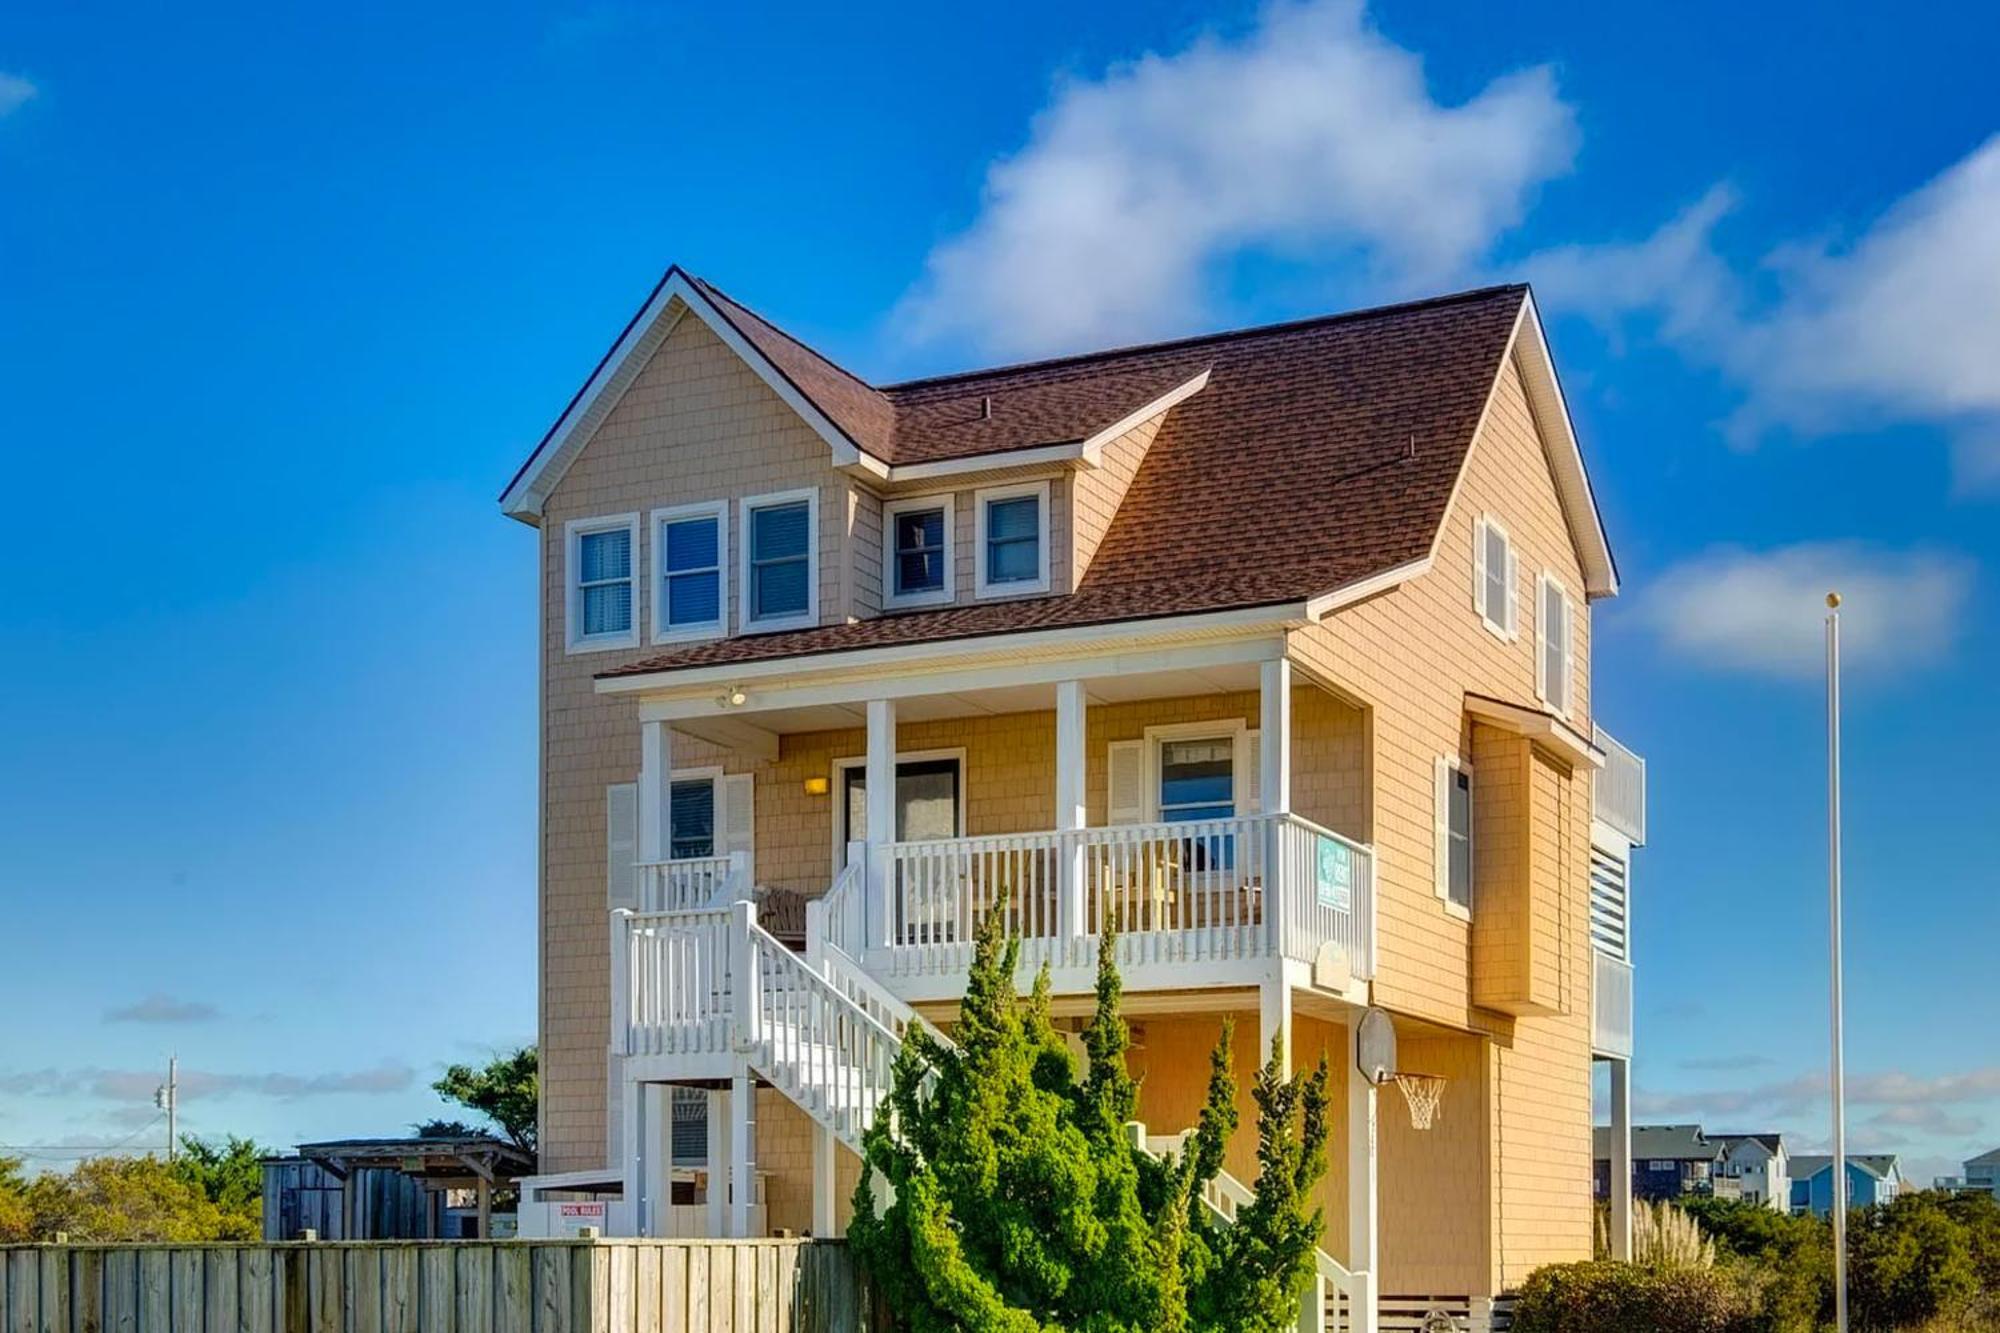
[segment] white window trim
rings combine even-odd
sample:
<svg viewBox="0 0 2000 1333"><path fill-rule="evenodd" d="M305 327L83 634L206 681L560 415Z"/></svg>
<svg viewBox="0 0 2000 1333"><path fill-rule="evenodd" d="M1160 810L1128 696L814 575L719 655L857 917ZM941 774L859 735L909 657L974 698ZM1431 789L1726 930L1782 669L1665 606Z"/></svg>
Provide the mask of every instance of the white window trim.
<svg viewBox="0 0 2000 1333"><path fill-rule="evenodd" d="M1567 721L1573 712L1576 683L1574 652L1574 626L1576 609L1564 583L1551 571L1543 569L1538 576L1536 590L1536 690L1538 700L1548 706L1556 716ZM1551 588L1561 597L1564 607L1564 643L1562 647L1563 686L1561 703L1558 707L1551 698L1547 676L1547 594Z"/></svg>
<svg viewBox="0 0 2000 1333"><path fill-rule="evenodd" d="M638 584L642 566L638 512L570 520L564 527L565 558L566 652L572 654L636 647L640 642L640 619L643 600ZM584 536L621 529L629 533L631 556L630 579L632 586L631 624L628 630L611 634L583 635L582 630L582 592L579 582L581 541Z"/></svg>
<svg viewBox="0 0 2000 1333"><path fill-rule="evenodd" d="M1435 873L1435 893L1447 914L1469 924L1477 898L1476 860L1477 780L1472 765L1455 754L1439 755L1438 769L1441 785L1437 797L1436 816L1439 822L1437 841L1439 855ZM1466 841L1469 873L1468 880L1471 902L1462 905L1452 900L1450 893L1449 859L1450 837L1450 783L1453 775L1461 773L1472 779L1471 794L1473 806Z"/></svg>
<svg viewBox="0 0 2000 1333"><path fill-rule="evenodd" d="M662 802L660 825L663 852L671 852L671 788L676 783L706 781L712 785L715 819L711 836L713 845L719 845L722 833L722 781L726 773L720 765L672 769L661 790Z"/></svg>
<svg viewBox="0 0 2000 1333"><path fill-rule="evenodd" d="M882 604L887 610L948 604L956 599L955 526L954 494L946 493L901 498L884 502L882 527L883 555ZM895 538L895 517L903 512L942 509L944 581L941 589L901 595L895 591L898 566Z"/></svg>
<svg viewBox="0 0 2000 1333"><path fill-rule="evenodd" d="M820 563L817 487L742 497L739 503L739 596L741 603L738 623L742 634L774 632L816 626L819 618L819 585ZM752 618L754 586L751 575L752 513L759 509L800 501L807 503L808 521L808 543L807 607L804 612L792 615Z"/></svg>
<svg viewBox="0 0 2000 1333"><path fill-rule="evenodd" d="M974 492L975 520L975 596L983 599L1045 594L1050 590L1050 570L1052 535L1050 528L1050 487L1047 480L1014 485L986 488ZM1039 502L1038 532L1039 573L1037 580L994 583L988 581L987 510L990 501L1003 500L1033 495Z"/></svg>
<svg viewBox="0 0 2000 1333"><path fill-rule="evenodd" d="M1473 568L1475 579L1475 607L1487 631L1506 642L1516 642L1519 632L1517 595L1518 559L1510 532L1505 525L1489 514L1482 514L1475 523ZM1489 531L1498 533L1505 544L1509 569L1502 574L1506 591L1505 604L1501 609L1502 620L1494 620L1487 598L1487 535Z"/></svg>
<svg viewBox="0 0 2000 1333"><path fill-rule="evenodd" d="M1248 769L1250 728L1243 718L1226 718L1209 721L1154 725L1144 730L1143 770L1145 823L1160 823L1161 751L1165 742L1191 740L1226 740L1232 745L1232 801L1236 816L1259 814L1261 810L1244 810L1245 796L1250 787Z"/></svg>
<svg viewBox="0 0 2000 1333"><path fill-rule="evenodd" d="M651 511L651 567L653 631L651 643L660 644L711 639L726 636L728 627L730 579L729 504L725 499L655 509ZM665 526L672 522L713 515L717 524L718 619L711 622L674 627L669 624L668 607Z"/></svg>

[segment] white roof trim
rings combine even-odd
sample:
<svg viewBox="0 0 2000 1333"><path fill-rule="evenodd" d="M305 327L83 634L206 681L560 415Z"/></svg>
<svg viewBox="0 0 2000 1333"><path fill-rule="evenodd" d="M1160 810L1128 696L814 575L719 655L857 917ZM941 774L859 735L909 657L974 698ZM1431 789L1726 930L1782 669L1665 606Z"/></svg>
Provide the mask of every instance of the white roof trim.
<svg viewBox="0 0 2000 1333"><path fill-rule="evenodd" d="M1119 649L1150 640L1169 642L1240 635L1302 623L1308 618L1303 603L1290 602L1234 610L1030 630L1011 630L952 639L829 651L666 670L595 680L595 691L600 694L634 694L743 682L751 680L870 669L991 656L1018 663L1032 653L1051 652L1059 654Z"/></svg>
<svg viewBox="0 0 2000 1333"><path fill-rule="evenodd" d="M1319 620L1341 608L1372 597L1428 572L1433 564L1434 556L1427 555L1420 558L1350 583L1310 599L1305 606L1308 619Z"/></svg>
<svg viewBox="0 0 2000 1333"><path fill-rule="evenodd" d="M1532 292L1525 296L1474 432L1473 448L1485 431L1507 361L1517 358L1531 412L1545 443L1545 452L1584 575L1585 594L1591 598L1615 596L1619 588L1617 570L1585 467L1579 442L1555 369ZM1470 463L1472 448L1468 448L1446 509L1447 517L1455 507ZM1448 523L1441 523L1431 545L1434 557L1448 530Z"/></svg>
<svg viewBox="0 0 2000 1333"><path fill-rule="evenodd" d="M1081 457L1087 465L1094 468L1100 465L1102 451L1109 444L1145 422L1166 412L1179 403L1199 392L1207 385L1211 371L1205 369L1194 377L1100 430L1085 440L1081 447Z"/></svg>
<svg viewBox="0 0 2000 1333"><path fill-rule="evenodd" d="M679 268L673 268L655 290L644 310L628 327L500 502L504 513L532 524L539 520L545 500L610 409L685 311L692 312L831 447L835 466L861 466L886 477L888 466L865 454L749 342Z"/></svg>
<svg viewBox="0 0 2000 1333"><path fill-rule="evenodd" d="M1574 763L1594 769L1602 767L1606 756L1589 738L1561 718L1542 710L1468 693L1465 699L1465 709L1470 714L1501 729L1536 741Z"/></svg>

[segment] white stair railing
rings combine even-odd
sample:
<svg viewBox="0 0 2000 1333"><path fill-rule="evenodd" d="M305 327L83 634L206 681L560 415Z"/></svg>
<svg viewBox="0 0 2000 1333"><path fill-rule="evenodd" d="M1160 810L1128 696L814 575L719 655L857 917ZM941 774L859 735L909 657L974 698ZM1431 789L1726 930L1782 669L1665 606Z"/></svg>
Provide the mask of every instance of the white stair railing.
<svg viewBox="0 0 2000 1333"><path fill-rule="evenodd" d="M1365 1298L1366 1285L1359 1276L1322 1250L1315 1250L1315 1279L1301 1306L1301 1328L1325 1329L1326 1333L1342 1333L1360 1326L1355 1317L1357 1302ZM1253 1190L1225 1171L1220 1171L1202 1187L1201 1202L1214 1219L1224 1225L1235 1226L1239 1212L1256 1200ZM1176 1158L1186 1150L1189 1131L1170 1136L1147 1136L1142 1125L1129 1126L1142 1150L1159 1159Z"/></svg>
<svg viewBox="0 0 2000 1333"><path fill-rule="evenodd" d="M731 909L713 908L695 911L633 913L623 908L613 913L613 958L614 1041L628 1055L657 1055L688 1052L714 1053L729 1050L735 963L730 943Z"/></svg>

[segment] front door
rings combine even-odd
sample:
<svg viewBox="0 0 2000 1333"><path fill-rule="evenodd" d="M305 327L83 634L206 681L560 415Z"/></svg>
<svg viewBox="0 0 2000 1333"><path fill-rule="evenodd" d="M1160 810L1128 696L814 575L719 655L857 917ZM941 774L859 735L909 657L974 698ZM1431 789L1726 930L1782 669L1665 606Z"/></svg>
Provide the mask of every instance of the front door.
<svg viewBox="0 0 2000 1333"><path fill-rule="evenodd" d="M959 821L961 770L958 758L899 761L896 772L895 837L899 842L951 838L962 835ZM843 795L837 857L844 866L848 841L866 837L866 768L860 764L843 769Z"/></svg>

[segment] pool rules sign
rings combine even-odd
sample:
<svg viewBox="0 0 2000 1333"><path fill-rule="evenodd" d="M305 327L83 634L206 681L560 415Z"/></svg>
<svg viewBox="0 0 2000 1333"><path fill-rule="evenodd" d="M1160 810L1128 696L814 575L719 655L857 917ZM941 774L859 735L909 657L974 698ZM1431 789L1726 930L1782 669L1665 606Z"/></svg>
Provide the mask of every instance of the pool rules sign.
<svg viewBox="0 0 2000 1333"><path fill-rule="evenodd" d="M1351 910L1353 877L1355 868L1352 849L1342 842L1326 836L1318 836L1316 851L1316 901L1319 906L1344 911Z"/></svg>

